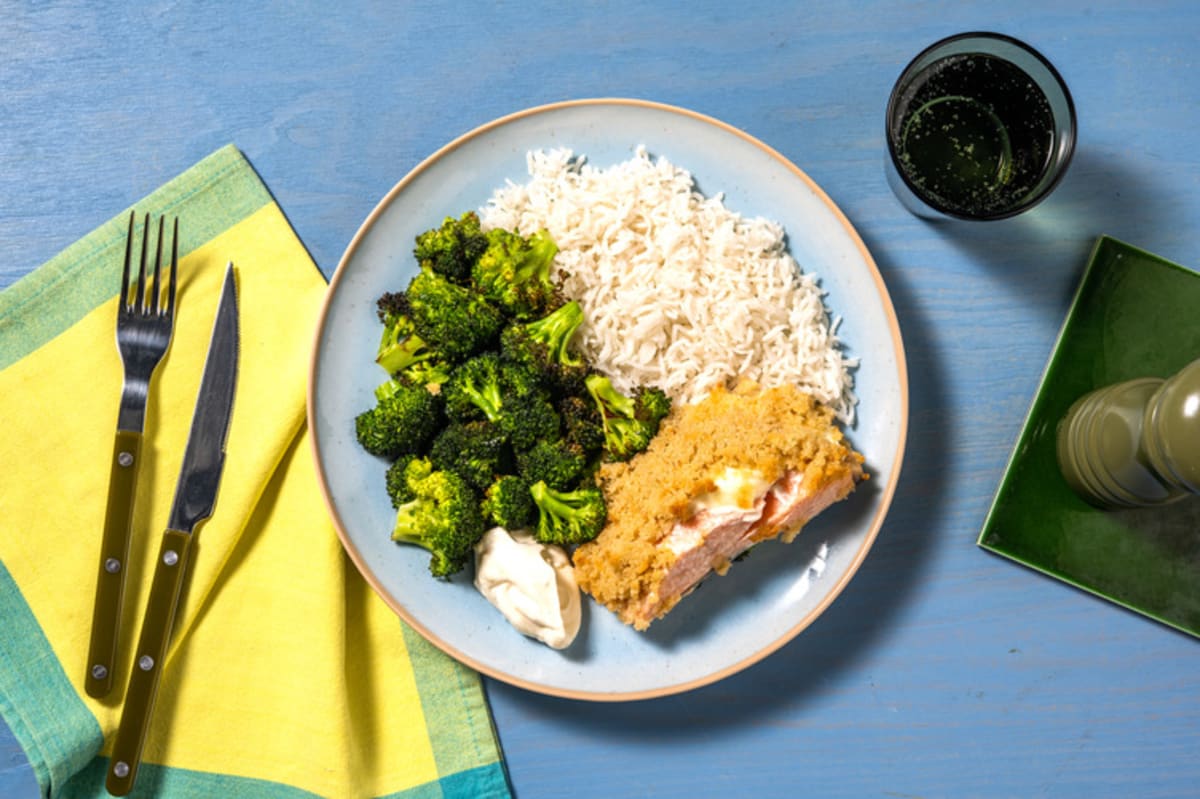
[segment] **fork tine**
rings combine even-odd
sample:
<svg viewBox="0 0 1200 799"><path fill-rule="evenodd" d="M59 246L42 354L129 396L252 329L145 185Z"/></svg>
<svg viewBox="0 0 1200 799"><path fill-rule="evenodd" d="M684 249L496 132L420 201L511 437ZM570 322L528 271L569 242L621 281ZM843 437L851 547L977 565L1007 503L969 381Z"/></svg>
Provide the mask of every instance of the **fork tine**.
<svg viewBox="0 0 1200 799"><path fill-rule="evenodd" d="M148 311L156 316L159 308L159 296L161 293L160 270L163 247L163 239L164 217L160 216L158 228L158 233L153 275L153 287L147 299Z"/></svg>
<svg viewBox="0 0 1200 799"><path fill-rule="evenodd" d="M137 284L137 291L134 302L135 306L135 311L142 312L145 308L146 260L150 234L150 215L147 213L144 221L139 273Z"/></svg>
<svg viewBox="0 0 1200 799"><path fill-rule="evenodd" d="M121 288L119 311L123 312L128 310L130 285L130 274L133 242L134 238L134 225L136 212L131 210L128 228L127 240L123 270Z"/></svg>
<svg viewBox="0 0 1200 799"><path fill-rule="evenodd" d="M169 288L168 301L166 311L167 316L173 314L175 305L176 279L178 259L178 217L174 217L169 283Z"/></svg>

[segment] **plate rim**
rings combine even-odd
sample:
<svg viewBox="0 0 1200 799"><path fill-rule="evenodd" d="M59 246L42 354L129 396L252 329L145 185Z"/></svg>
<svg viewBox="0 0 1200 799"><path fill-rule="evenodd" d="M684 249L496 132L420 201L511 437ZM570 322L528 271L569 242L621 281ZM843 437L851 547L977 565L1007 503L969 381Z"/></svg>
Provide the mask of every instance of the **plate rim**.
<svg viewBox="0 0 1200 799"><path fill-rule="evenodd" d="M633 701L657 698L686 692L718 682L748 668L782 648L816 620L843 591L869 553L888 514L902 470L909 420L909 388L905 349L894 304L877 265L859 233L840 208L812 178L775 149L746 132L712 116L672 104L638 98L618 97L596 97L544 103L501 116L459 135L416 164L377 202L347 245L330 280L314 329L306 389L306 420L310 434L310 450L323 500L340 542L359 574L394 612L427 641L458 662L499 681L540 694L570 699L604 702ZM563 688L544 684L495 668L454 648L412 617L405 607L385 591L350 538L333 501L325 477L315 416L315 387L322 336L335 292L364 237L396 197L429 167L468 142L501 127L529 117L584 106L614 106L638 108L674 114L715 127L759 149L801 181L834 216L857 249L872 278L889 329L898 381L900 408L892 473L879 495L879 505L870 526L845 572L812 610L776 638L745 657L691 680L653 688L612 692Z"/></svg>

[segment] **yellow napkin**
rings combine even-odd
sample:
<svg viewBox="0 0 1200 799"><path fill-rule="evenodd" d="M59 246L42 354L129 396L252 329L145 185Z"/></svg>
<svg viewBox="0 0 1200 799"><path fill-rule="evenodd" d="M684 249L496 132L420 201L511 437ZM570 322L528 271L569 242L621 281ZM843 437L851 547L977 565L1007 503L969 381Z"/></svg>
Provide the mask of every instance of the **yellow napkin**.
<svg viewBox="0 0 1200 799"><path fill-rule="evenodd" d="M177 797L288 797L509 796L505 770L478 675L447 658L404 625L366 585L342 551L319 492L305 425L305 385L315 320L327 286L257 174L232 145L208 157L136 206L139 213L179 215L181 242L175 337L151 384L114 694L100 702L82 689L110 459L123 372L113 335L128 210L0 294L0 460L6 471L0 490L0 710L34 766L44 796L105 796L104 778L161 533L165 526L184 449L225 265L231 259L238 271L241 338L239 374L225 470L213 516L197 530L191 580L184 590L134 795Z"/></svg>

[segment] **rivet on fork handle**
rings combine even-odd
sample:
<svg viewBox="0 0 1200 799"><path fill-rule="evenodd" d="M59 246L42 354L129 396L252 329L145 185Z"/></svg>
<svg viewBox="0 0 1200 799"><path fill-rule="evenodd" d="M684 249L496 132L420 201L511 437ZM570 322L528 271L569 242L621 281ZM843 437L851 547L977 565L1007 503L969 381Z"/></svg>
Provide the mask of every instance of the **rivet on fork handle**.
<svg viewBox="0 0 1200 799"><path fill-rule="evenodd" d="M142 434L134 431L117 431L109 483L109 493L102 539L85 688L89 695L97 698L105 696L111 691L117 655L121 609L132 528L132 516L137 470L131 467L139 460Z"/></svg>

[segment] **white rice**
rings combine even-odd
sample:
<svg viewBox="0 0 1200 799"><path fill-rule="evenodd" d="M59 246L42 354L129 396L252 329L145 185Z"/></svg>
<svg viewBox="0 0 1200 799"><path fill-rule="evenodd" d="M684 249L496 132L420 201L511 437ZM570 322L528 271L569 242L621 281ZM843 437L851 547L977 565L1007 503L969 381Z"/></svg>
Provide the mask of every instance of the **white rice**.
<svg viewBox="0 0 1200 799"><path fill-rule="evenodd" d="M555 263L566 295L581 302L586 316L576 342L599 370L610 375L616 387L626 391L641 383L657 386L678 402L695 403L718 384L731 385L744 376L766 386L794 383L834 409L841 421L851 423L855 401L849 372L856 364L843 356L815 276L804 273L785 249L784 232L777 223L760 218L746 218L724 206L722 194L707 199L696 190L691 174L660 157L651 159L643 147L630 160L606 169L595 168L566 148L528 153L529 182L497 189L481 212L484 228L503 227L527 235L545 227L561 249Z"/></svg>

